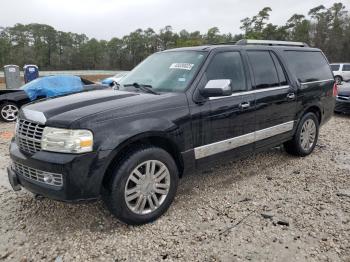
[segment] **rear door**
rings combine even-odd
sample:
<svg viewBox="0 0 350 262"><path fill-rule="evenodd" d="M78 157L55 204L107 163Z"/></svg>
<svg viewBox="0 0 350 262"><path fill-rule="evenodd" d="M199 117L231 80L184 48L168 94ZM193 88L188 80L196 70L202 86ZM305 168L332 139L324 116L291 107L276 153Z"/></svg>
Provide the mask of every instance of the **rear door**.
<svg viewBox="0 0 350 262"><path fill-rule="evenodd" d="M253 77L253 87L255 98L256 117L255 128L256 129L255 134L256 148L265 147L283 140L290 135L293 129L296 112L296 95L295 90L289 83L286 72L277 55L273 51L265 50L247 50L247 54Z"/></svg>

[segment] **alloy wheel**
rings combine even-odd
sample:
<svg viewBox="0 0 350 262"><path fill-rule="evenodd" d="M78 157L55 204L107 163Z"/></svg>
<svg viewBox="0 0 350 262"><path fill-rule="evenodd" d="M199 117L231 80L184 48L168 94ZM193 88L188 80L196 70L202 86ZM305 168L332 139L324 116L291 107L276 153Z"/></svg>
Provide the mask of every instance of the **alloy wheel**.
<svg viewBox="0 0 350 262"><path fill-rule="evenodd" d="M12 121L16 120L19 108L18 110L18 107L16 105L8 104L4 106L3 106L1 110L1 116L7 121Z"/></svg>
<svg viewBox="0 0 350 262"><path fill-rule="evenodd" d="M165 164L157 160L148 160L138 165L130 174L126 183L124 196L127 205L130 210L136 214L141 215L148 214L155 211L163 204L168 194L170 186L170 172Z"/></svg>
<svg viewBox="0 0 350 262"><path fill-rule="evenodd" d="M301 147L306 151L310 150L313 146L315 141L317 131L315 122L311 119L307 119L304 123L301 130L300 137Z"/></svg>

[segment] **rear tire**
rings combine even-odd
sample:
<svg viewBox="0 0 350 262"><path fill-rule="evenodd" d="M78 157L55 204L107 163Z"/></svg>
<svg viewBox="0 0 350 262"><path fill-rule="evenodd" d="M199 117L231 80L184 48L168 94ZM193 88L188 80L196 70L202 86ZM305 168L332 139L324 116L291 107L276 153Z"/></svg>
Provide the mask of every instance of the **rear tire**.
<svg viewBox="0 0 350 262"><path fill-rule="evenodd" d="M11 122L16 121L19 108L15 103L11 102L5 102L0 105L0 119L5 122Z"/></svg>
<svg viewBox="0 0 350 262"><path fill-rule="evenodd" d="M176 192L179 178L178 171L175 161L169 153L162 149L157 147L142 147L129 152L124 159L119 162L112 171L112 176L109 183L104 190L103 197L105 203L112 214L118 219L126 224L135 225L145 224L155 220L165 213L174 199Z"/></svg>
<svg viewBox="0 0 350 262"><path fill-rule="evenodd" d="M284 142L284 147L287 153L292 155L304 157L312 153L316 145L318 139L319 131L319 125L318 120L315 114L310 112L304 115L300 121L297 129L293 139L285 143Z"/></svg>

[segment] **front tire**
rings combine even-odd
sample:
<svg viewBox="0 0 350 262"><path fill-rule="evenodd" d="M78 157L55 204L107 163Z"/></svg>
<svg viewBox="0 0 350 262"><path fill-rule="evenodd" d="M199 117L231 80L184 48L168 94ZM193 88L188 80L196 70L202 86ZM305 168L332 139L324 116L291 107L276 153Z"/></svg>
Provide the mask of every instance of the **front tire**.
<svg viewBox="0 0 350 262"><path fill-rule="evenodd" d="M163 149L155 147L143 147L129 152L125 158L116 166L112 172L112 178L104 193L104 201L112 214L118 219L126 224L135 225L145 224L154 221L166 212L173 200L175 196L179 179L177 166L171 155Z"/></svg>
<svg viewBox="0 0 350 262"><path fill-rule="evenodd" d="M7 122L11 122L16 121L19 109L19 108L15 103L11 102L5 102L0 105L0 117L2 121Z"/></svg>
<svg viewBox="0 0 350 262"><path fill-rule="evenodd" d="M284 146L286 152L292 155L304 157L312 153L316 145L318 139L319 129L319 123L317 118L315 114L310 112L304 115L301 119L293 139L285 143Z"/></svg>

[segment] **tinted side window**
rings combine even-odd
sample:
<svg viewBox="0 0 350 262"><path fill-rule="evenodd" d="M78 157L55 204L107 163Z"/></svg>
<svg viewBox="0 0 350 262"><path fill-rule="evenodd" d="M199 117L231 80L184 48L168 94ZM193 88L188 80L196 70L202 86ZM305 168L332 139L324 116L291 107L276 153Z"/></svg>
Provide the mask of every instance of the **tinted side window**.
<svg viewBox="0 0 350 262"><path fill-rule="evenodd" d="M271 55L275 64L277 70L279 81L279 83L281 86L288 85L288 84L285 73L279 60L274 53L271 52Z"/></svg>
<svg viewBox="0 0 350 262"><path fill-rule="evenodd" d="M239 52L223 52L215 55L215 56L210 63L207 69L206 74L207 80L224 79L231 79L232 83L232 92L238 91L242 91L246 90L246 82L243 65L241 57Z"/></svg>
<svg viewBox="0 0 350 262"><path fill-rule="evenodd" d="M276 69L273 61L269 51L248 51L248 55L250 63L252 67L255 80L255 88L259 89L279 86L279 80L278 78Z"/></svg>
<svg viewBox="0 0 350 262"><path fill-rule="evenodd" d="M321 52L303 51L286 51L286 56L289 66L291 70L296 76L300 82L307 82L324 80L333 79L333 76L330 67L327 62L325 58Z"/></svg>
<svg viewBox="0 0 350 262"><path fill-rule="evenodd" d="M342 71L350 71L350 65L343 65L343 67Z"/></svg>
<svg viewBox="0 0 350 262"><path fill-rule="evenodd" d="M338 71L340 69L340 65L330 65L330 66L333 72L334 71Z"/></svg>

